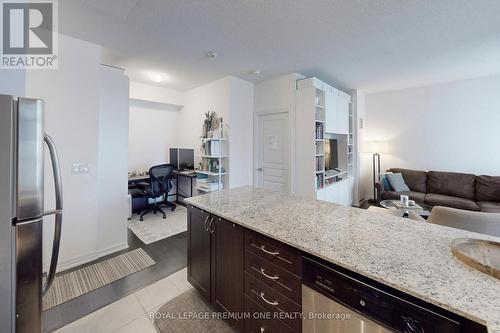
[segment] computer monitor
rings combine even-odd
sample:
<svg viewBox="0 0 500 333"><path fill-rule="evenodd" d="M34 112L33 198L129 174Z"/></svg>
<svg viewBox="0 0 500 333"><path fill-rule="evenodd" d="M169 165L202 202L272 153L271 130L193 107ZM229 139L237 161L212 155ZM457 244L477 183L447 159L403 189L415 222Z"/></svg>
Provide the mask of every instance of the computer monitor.
<svg viewBox="0 0 500 333"><path fill-rule="evenodd" d="M180 171L185 170L194 170L194 149L171 148L170 149L170 164L173 164L176 168L176 169Z"/></svg>

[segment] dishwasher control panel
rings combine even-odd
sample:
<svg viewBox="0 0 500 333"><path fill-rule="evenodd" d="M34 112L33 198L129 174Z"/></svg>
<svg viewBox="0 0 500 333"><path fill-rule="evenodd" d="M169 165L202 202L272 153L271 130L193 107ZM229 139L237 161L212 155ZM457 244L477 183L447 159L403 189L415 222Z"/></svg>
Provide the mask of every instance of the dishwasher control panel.
<svg viewBox="0 0 500 333"><path fill-rule="evenodd" d="M452 318L436 312L419 304L414 303L398 295L393 294L387 290L382 290L379 285L372 285L365 279L361 280L353 274L343 269L337 269L309 258L303 257L303 284L331 299L395 332L414 333L456 333L468 331L457 318Z"/></svg>

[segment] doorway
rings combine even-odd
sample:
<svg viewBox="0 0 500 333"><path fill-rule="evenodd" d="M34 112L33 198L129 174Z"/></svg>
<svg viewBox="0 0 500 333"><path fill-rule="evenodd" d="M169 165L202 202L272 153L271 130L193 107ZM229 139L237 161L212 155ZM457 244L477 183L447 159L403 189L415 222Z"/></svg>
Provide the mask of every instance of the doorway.
<svg viewBox="0 0 500 333"><path fill-rule="evenodd" d="M255 159L254 182L254 186L285 193L290 192L290 130L289 115L288 111L282 111L257 113L255 116Z"/></svg>

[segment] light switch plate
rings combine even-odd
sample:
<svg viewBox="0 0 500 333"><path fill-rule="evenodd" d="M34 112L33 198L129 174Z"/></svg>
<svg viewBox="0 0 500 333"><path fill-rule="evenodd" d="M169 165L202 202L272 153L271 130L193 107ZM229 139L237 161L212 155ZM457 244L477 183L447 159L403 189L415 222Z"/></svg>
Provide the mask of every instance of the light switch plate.
<svg viewBox="0 0 500 333"><path fill-rule="evenodd" d="M72 174L89 174L90 170L90 168L88 164L86 163L73 163L72 166Z"/></svg>

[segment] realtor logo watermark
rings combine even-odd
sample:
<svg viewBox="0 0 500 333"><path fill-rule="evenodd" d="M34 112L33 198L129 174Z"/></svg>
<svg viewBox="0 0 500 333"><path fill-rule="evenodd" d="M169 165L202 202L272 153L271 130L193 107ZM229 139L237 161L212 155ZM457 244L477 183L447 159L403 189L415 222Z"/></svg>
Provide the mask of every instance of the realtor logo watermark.
<svg viewBox="0 0 500 333"><path fill-rule="evenodd" d="M2 23L1 26L1 55L0 68L5 69L57 69L58 65L57 2L48 0L43 1L39 0L35 1L3 0L1 3L1 11L0 15Z"/></svg>

